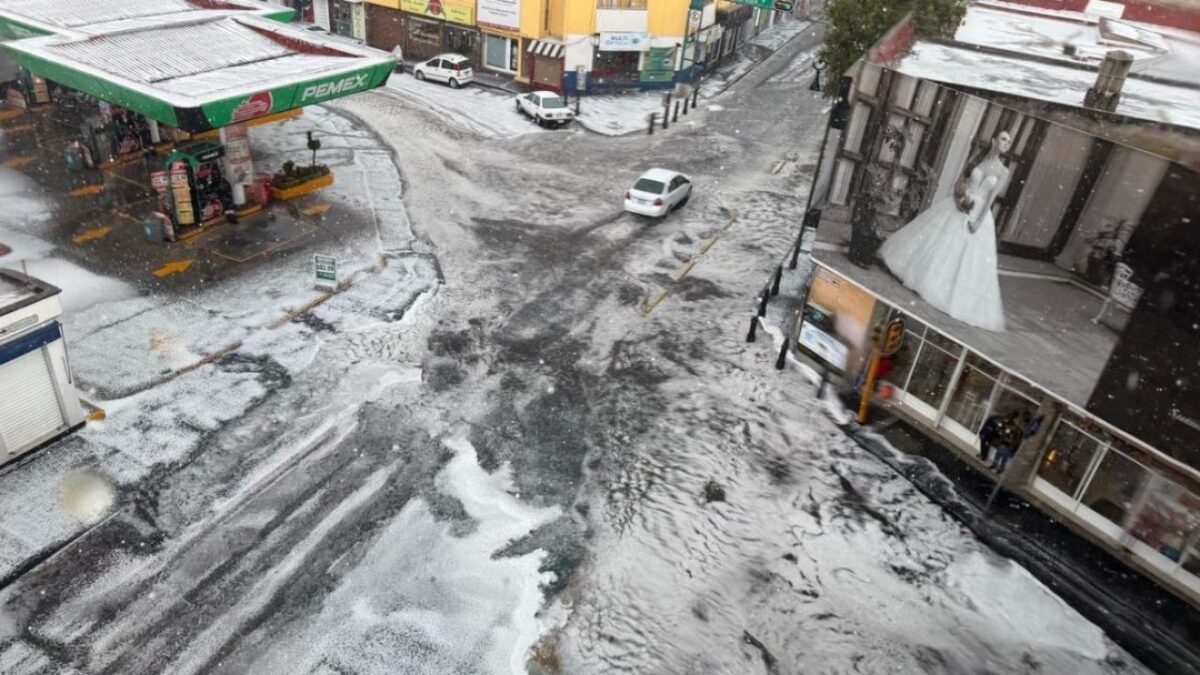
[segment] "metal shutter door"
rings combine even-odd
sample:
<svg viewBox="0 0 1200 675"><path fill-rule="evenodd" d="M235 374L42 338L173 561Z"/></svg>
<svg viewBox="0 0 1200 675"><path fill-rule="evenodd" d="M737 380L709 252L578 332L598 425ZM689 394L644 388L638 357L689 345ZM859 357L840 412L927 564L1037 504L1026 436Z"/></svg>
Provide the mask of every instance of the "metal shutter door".
<svg viewBox="0 0 1200 675"><path fill-rule="evenodd" d="M60 430L66 426L44 349L40 348L0 366L0 437L9 454L16 454L27 449L33 444Z"/></svg>
<svg viewBox="0 0 1200 675"><path fill-rule="evenodd" d="M328 31L332 30L331 29L329 0L314 0L313 5L313 23Z"/></svg>

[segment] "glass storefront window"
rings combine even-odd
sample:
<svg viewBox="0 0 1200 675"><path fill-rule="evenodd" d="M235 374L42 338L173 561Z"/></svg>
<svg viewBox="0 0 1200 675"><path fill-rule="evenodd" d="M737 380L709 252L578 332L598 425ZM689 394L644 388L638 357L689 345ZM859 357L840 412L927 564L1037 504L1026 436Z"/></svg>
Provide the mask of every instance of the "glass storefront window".
<svg viewBox="0 0 1200 675"><path fill-rule="evenodd" d="M1145 468L1118 450L1114 446L1108 450L1083 494L1081 503L1117 526L1122 527L1127 516L1133 507L1139 491L1151 475Z"/></svg>
<svg viewBox="0 0 1200 675"><path fill-rule="evenodd" d="M1180 561L1186 548L1200 525L1200 499L1178 484L1155 475L1151 480L1143 502L1130 529L1131 534L1150 548L1172 561Z"/></svg>
<svg viewBox="0 0 1200 675"><path fill-rule="evenodd" d="M900 348L892 357L892 368L886 378L899 388L903 389L910 374L922 340L914 333L906 331Z"/></svg>
<svg viewBox="0 0 1200 675"><path fill-rule="evenodd" d="M1040 477L1070 497L1074 497L1086 475L1093 458L1100 447L1100 443L1094 438L1084 433L1064 419L1057 426L1048 444L1038 471Z"/></svg>
<svg viewBox="0 0 1200 675"><path fill-rule="evenodd" d="M973 354L969 354L964 367L956 384L946 411L946 416L966 429L973 434L977 433L988 415L989 405L999 372L996 367Z"/></svg>
<svg viewBox="0 0 1200 675"><path fill-rule="evenodd" d="M930 338L937 334L931 331L928 335L915 364L906 390L908 394L915 397L935 409L939 408L949 386L960 357L958 352L951 353L937 346Z"/></svg>

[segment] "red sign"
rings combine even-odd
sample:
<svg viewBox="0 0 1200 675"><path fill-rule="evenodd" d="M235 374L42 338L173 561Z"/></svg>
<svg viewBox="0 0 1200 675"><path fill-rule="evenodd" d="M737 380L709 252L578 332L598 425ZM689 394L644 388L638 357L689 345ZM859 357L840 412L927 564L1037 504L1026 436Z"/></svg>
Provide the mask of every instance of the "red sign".
<svg viewBox="0 0 1200 675"><path fill-rule="evenodd" d="M269 91L253 94L239 104L232 113L231 122L238 122L262 116L268 114L271 110L273 103L273 98L271 93Z"/></svg>

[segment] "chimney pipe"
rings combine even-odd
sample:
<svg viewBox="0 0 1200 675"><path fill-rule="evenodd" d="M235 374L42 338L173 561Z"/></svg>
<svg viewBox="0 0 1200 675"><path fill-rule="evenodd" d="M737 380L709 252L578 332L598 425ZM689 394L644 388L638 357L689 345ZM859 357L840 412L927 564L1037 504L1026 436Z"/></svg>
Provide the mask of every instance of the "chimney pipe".
<svg viewBox="0 0 1200 675"><path fill-rule="evenodd" d="M1133 62L1133 58L1128 52L1121 50L1113 50L1106 53L1105 57L1099 68L1095 85L1087 90L1083 106L1111 112L1115 110L1119 102L1120 94Z"/></svg>

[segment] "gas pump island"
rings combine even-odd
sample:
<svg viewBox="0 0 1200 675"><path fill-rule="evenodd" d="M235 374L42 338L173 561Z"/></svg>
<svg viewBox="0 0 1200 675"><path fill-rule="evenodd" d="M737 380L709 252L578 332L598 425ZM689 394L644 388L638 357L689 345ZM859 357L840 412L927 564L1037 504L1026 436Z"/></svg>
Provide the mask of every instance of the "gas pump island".
<svg viewBox="0 0 1200 675"><path fill-rule="evenodd" d="M91 165L102 166L120 161L124 156L144 156L149 150L172 151L148 178L157 193L167 239L233 213L244 215L261 207L267 199L267 187L253 172L248 127L296 115L304 107L382 86L396 65L394 55L287 25L293 10L252 0L146 0L127 8L115 3L50 0L33 4L18 0L0 0L0 46L19 67L17 73L0 73L0 82L15 82L6 95L9 102L22 107L65 106L82 109L81 139ZM332 175L314 177L307 183L316 186L331 184ZM301 191L295 186L274 193L285 198Z"/></svg>

